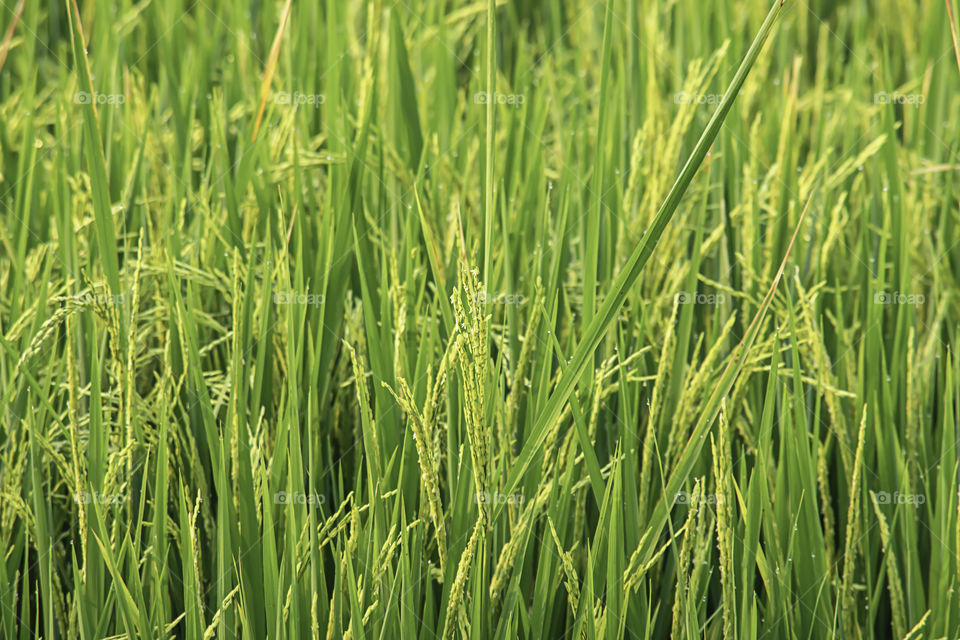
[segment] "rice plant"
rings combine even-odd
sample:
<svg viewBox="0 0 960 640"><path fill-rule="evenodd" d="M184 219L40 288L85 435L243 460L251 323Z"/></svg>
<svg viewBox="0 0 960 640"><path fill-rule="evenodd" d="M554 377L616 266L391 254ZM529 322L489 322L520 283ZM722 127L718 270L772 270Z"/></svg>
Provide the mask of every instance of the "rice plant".
<svg viewBox="0 0 960 640"><path fill-rule="evenodd" d="M907 3L888 0L319 0L10 0L0 8L0 639L460 638L960 638L960 358L952 341L960 335L960 29L954 0Z"/></svg>

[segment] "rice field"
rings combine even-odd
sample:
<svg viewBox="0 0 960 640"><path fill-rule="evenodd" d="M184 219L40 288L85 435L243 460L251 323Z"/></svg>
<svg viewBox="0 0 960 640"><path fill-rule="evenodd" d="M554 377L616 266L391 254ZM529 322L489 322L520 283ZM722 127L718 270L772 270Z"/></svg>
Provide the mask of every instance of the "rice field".
<svg viewBox="0 0 960 640"><path fill-rule="evenodd" d="M960 638L960 217L960 23L955 0L256 0L1 0L0 22L0 639L335 639Z"/></svg>

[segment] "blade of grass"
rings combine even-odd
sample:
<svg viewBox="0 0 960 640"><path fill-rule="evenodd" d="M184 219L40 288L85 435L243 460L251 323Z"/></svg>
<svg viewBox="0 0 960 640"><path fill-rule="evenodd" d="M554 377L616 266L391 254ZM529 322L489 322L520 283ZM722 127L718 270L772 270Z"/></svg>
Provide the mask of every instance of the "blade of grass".
<svg viewBox="0 0 960 640"><path fill-rule="evenodd" d="M952 0L945 0L946 7L950 24L950 29L958 70L960 72L960 40L958 40L958 34L956 25L956 21L953 9L953 4Z"/></svg>
<svg viewBox="0 0 960 640"><path fill-rule="evenodd" d="M14 12L13 17L4 36L2 43L0 43L0 71L2 71L4 65L10 48L11 42L25 5L25 0L19 0Z"/></svg>
<svg viewBox="0 0 960 640"><path fill-rule="evenodd" d="M251 142L256 142L269 95L278 60L286 26L292 6L292 0L287 0L281 13L281 17L265 67L259 93L259 104L256 118L254 124Z"/></svg>

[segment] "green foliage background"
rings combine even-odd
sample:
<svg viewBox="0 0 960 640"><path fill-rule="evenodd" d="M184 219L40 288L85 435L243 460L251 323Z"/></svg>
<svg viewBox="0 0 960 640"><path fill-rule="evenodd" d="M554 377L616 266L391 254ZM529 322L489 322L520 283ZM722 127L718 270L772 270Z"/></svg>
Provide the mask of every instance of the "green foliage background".
<svg viewBox="0 0 960 640"><path fill-rule="evenodd" d="M952 1L830 0L369 0L226 2L219 0L5 0L0 9L0 462L0 638L820 638L960 638L960 533L958 404L960 56L954 47Z"/></svg>

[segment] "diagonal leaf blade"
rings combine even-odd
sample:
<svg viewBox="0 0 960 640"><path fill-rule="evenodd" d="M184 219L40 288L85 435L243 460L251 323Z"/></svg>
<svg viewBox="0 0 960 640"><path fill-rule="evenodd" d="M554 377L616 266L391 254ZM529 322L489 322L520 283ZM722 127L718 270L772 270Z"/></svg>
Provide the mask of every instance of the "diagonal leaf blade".
<svg viewBox="0 0 960 640"><path fill-rule="evenodd" d="M675 213L684 194L720 130L726 117L750 70L756 61L783 8L783 2L777 0L769 12L724 95L723 100L710 120L649 228L616 278L592 322L587 326L567 368L537 419L533 429L508 477L504 491L509 494L515 490L549 435L551 427L557 422L565 405L603 336L622 306L632 286L636 281L653 252L665 228ZM502 509L502 505L495 509L494 518L498 517Z"/></svg>

